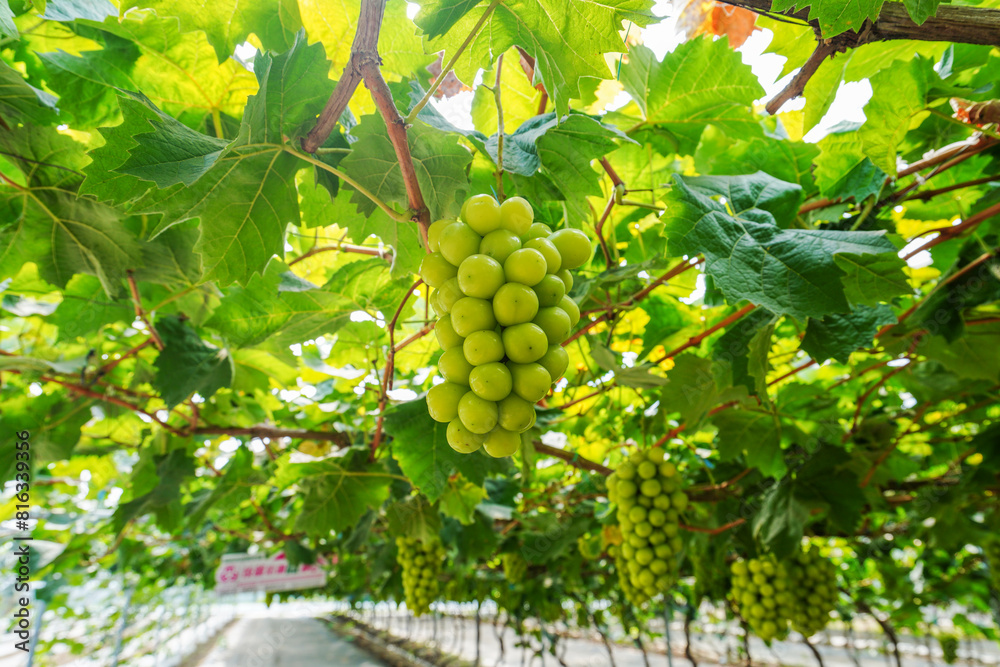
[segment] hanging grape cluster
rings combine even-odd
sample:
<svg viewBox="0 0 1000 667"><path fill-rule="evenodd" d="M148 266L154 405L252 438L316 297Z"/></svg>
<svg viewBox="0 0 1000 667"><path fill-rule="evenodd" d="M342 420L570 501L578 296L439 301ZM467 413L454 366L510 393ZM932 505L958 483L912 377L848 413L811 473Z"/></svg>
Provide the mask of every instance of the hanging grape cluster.
<svg viewBox="0 0 1000 667"><path fill-rule="evenodd" d="M621 575L631 589L625 587L626 593L634 604L641 604L672 586L677 576L678 562L677 556L684 544L679 534L680 515L688 506L688 497L681 488L681 479L674 464L666 460L665 453L659 447L635 453L608 478L609 499L617 505L617 517L623 540L618 551Z"/></svg>
<svg viewBox="0 0 1000 667"><path fill-rule="evenodd" d="M734 578L730 595L731 600L753 632L766 641L787 636L788 630L788 622L794 612L794 602L793 593L790 589L791 582L784 564L779 562L773 555L769 554L752 559L735 561L730 568Z"/></svg>
<svg viewBox="0 0 1000 667"><path fill-rule="evenodd" d="M732 564L733 584L730 598L756 635L767 641L786 636L790 627L807 637L814 635L827 625L838 598L838 592L835 565L814 549L807 548L781 563L771 554L748 560L738 560Z"/></svg>
<svg viewBox="0 0 1000 667"><path fill-rule="evenodd" d="M502 562L505 579L510 583L518 584L523 581L527 572L527 563L523 557L519 554L514 552L507 552L502 555Z"/></svg>
<svg viewBox="0 0 1000 667"><path fill-rule="evenodd" d="M533 210L525 199L513 196L500 204L490 195L474 195L464 204L460 221L439 220L428 229L428 253L421 263L420 276L434 290L429 301L439 317L434 332L443 351L437 366L445 381L429 390L426 401L431 418L447 424L447 441L457 451L468 454L482 447L493 457L510 456L520 448L521 435L535 424L534 405L567 370L569 358L561 346L581 318L577 304L567 295L574 282L570 270L589 261L593 249L585 233L574 229L551 230L547 225L533 222Z"/></svg>
<svg viewBox="0 0 1000 667"><path fill-rule="evenodd" d="M402 568L402 575L406 605L418 617L430 611L430 604L437 598L440 587L440 575L445 556L444 546L437 539L425 542L415 537L397 537L396 542L398 549L398 561Z"/></svg>
<svg viewBox="0 0 1000 667"><path fill-rule="evenodd" d="M826 626L835 607L839 596L837 586L836 569L832 561L822 556L817 549L807 549L794 556L786 566L790 579L793 599L794 613L791 618L792 628L806 637L814 635Z"/></svg>

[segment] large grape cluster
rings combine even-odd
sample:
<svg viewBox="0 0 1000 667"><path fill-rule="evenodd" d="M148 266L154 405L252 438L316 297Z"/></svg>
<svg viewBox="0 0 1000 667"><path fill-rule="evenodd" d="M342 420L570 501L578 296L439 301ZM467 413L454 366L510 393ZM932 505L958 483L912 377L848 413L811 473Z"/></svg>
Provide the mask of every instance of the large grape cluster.
<svg viewBox="0 0 1000 667"><path fill-rule="evenodd" d="M398 561L402 567L402 576L407 607L417 616L430 612L430 604L437 598L440 587L440 575L445 557L444 547L437 539L425 542L415 537L397 537L396 542L398 549Z"/></svg>
<svg viewBox="0 0 1000 667"><path fill-rule="evenodd" d="M641 604L660 593L666 592L673 584L677 576L678 562L677 555L684 545L679 533L680 516L688 504L688 497L681 488L681 480L675 465L667 460L662 449L654 448L635 453L608 478L609 499L617 505L617 517L623 540L619 550L619 568L626 593L635 604Z"/></svg>
<svg viewBox="0 0 1000 667"><path fill-rule="evenodd" d="M824 557L815 549L807 549L796 554L786 566L790 579L793 602L792 628L806 637L814 635L826 626L839 598L835 566L832 561Z"/></svg>
<svg viewBox="0 0 1000 667"><path fill-rule="evenodd" d="M791 580L784 564L776 560L773 555L768 554L752 559L735 561L731 567L733 578L730 599L754 633L766 641L785 637L788 632L788 623L794 612L794 598L791 588Z"/></svg>
<svg viewBox="0 0 1000 667"><path fill-rule="evenodd" d="M547 225L533 222L533 210L525 199L513 196L500 204L490 195L474 195L463 205L461 221L439 220L428 229L428 254L421 263L420 276L434 290L429 301L439 317L434 330L443 352L437 366L445 381L429 390L426 401L431 418L447 424L447 441L457 451L468 454L482 447L493 457L510 456L520 448L521 434L535 424L534 404L546 395L551 385L565 373L570 359L561 345L581 318L577 304L567 295L574 282L570 270L588 262L593 250L586 234L573 228L551 232Z"/></svg>

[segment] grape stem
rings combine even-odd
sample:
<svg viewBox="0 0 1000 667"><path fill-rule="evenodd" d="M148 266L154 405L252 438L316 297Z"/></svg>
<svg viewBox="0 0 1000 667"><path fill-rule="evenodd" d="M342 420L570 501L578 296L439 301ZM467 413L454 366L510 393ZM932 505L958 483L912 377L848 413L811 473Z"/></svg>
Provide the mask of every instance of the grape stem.
<svg viewBox="0 0 1000 667"><path fill-rule="evenodd" d="M692 526L684 524L679 524L679 528L691 532L696 532L706 534L713 536L717 535L746 523L746 518L740 518L716 528L709 528L698 526Z"/></svg>
<svg viewBox="0 0 1000 667"><path fill-rule="evenodd" d="M504 122L501 95L501 76L504 57L502 53L497 60L495 85L493 92L497 110L498 120L497 149L497 169L496 173L497 187L497 199L502 203L504 199L503 180L503 154L504 132Z"/></svg>
<svg viewBox="0 0 1000 667"><path fill-rule="evenodd" d="M127 271L127 280L134 306L135 316L145 324L148 330L149 335L158 350L164 350L164 343L148 318L142 306L137 284L132 270Z"/></svg>
<svg viewBox="0 0 1000 667"><path fill-rule="evenodd" d="M612 474L613 470L601 464L582 457L577 453L543 444L539 441L533 441L534 448L537 453L560 459L564 461L573 467L580 469L598 473L606 476Z"/></svg>

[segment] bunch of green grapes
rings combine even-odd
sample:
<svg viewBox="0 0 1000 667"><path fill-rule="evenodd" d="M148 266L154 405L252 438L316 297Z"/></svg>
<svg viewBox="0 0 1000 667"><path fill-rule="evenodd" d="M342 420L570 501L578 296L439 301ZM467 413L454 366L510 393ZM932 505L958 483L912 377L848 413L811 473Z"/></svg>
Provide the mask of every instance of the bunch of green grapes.
<svg viewBox="0 0 1000 667"><path fill-rule="evenodd" d="M520 448L521 434L535 425L535 405L567 370L569 359L562 345L581 318L577 304L567 295L574 282L570 270L588 262L593 251L588 237L581 230L565 229L553 232L544 224L533 222L533 210L525 199L515 196L500 204L490 195L474 195L463 205L461 221L439 220L428 229L428 254L421 263L420 276L434 290L429 300L439 317L434 332L443 351L437 366L445 381L433 387L426 396L430 417L447 425L447 442L458 452L470 453L482 447L493 457L510 456Z"/></svg>
<svg viewBox="0 0 1000 667"><path fill-rule="evenodd" d="M663 449L654 448L635 453L608 478L609 499L617 505L617 517L623 540L619 552L624 565L623 571L634 593L630 598L635 604L641 604L660 593L666 592L673 584L677 575L678 561L676 557L684 545L679 533L680 516L688 504L688 497L681 488L681 480L675 465L665 460Z"/></svg>
<svg viewBox="0 0 1000 667"><path fill-rule="evenodd" d="M618 574L620 588L629 602L635 606L639 606L645 602L648 598L640 591L632 585L627 563L622 555L622 545L611 545L608 550L610 556L614 558L616 570Z"/></svg>
<svg viewBox="0 0 1000 667"><path fill-rule="evenodd" d="M527 563L523 557L518 553L514 552L507 552L502 555L502 563L505 577L508 582L514 584L520 584L524 579L527 572Z"/></svg>
<svg viewBox="0 0 1000 667"><path fill-rule="evenodd" d="M835 608L839 595L837 585L836 568L832 561L822 556L817 549L806 549L792 557L785 567L790 579L790 589L793 599L793 615L790 617L792 628L806 637L812 636L824 628L830 620L830 614Z"/></svg>
<svg viewBox="0 0 1000 667"><path fill-rule="evenodd" d="M416 616L420 616L430 611L430 604L437 598L440 588L439 579L445 557L445 549L438 539L426 543L415 537L397 537L396 542L398 549L398 561L402 567L402 576L406 603Z"/></svg>
<svg viewBox="0 0 1000 667"><path fill-rule="evenodd" d="M747 622L753 632L766 641L787 636L789 619L795 614L795 596L791 589L792 581L784 564L777 561L773 555L768 554L755 559L745 560L738 560L732 564L731 570L733 577L730 599L741 615Z"/></svg>

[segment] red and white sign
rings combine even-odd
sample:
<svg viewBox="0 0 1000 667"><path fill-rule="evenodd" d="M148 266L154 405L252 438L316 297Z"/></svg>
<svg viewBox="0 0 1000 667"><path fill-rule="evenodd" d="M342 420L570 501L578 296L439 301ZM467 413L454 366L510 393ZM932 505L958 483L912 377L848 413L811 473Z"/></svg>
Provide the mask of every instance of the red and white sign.
<svg viewBox="0 0 1000 667"><path fill-rule="evenodd" d="M326 585L326 571L317 565L290 566L282 552L270 558L266 558L244 554L225 554L215 576L216 585L215 590L220 593L247 591L263 591L270 592L321 587Z"/></svg>

